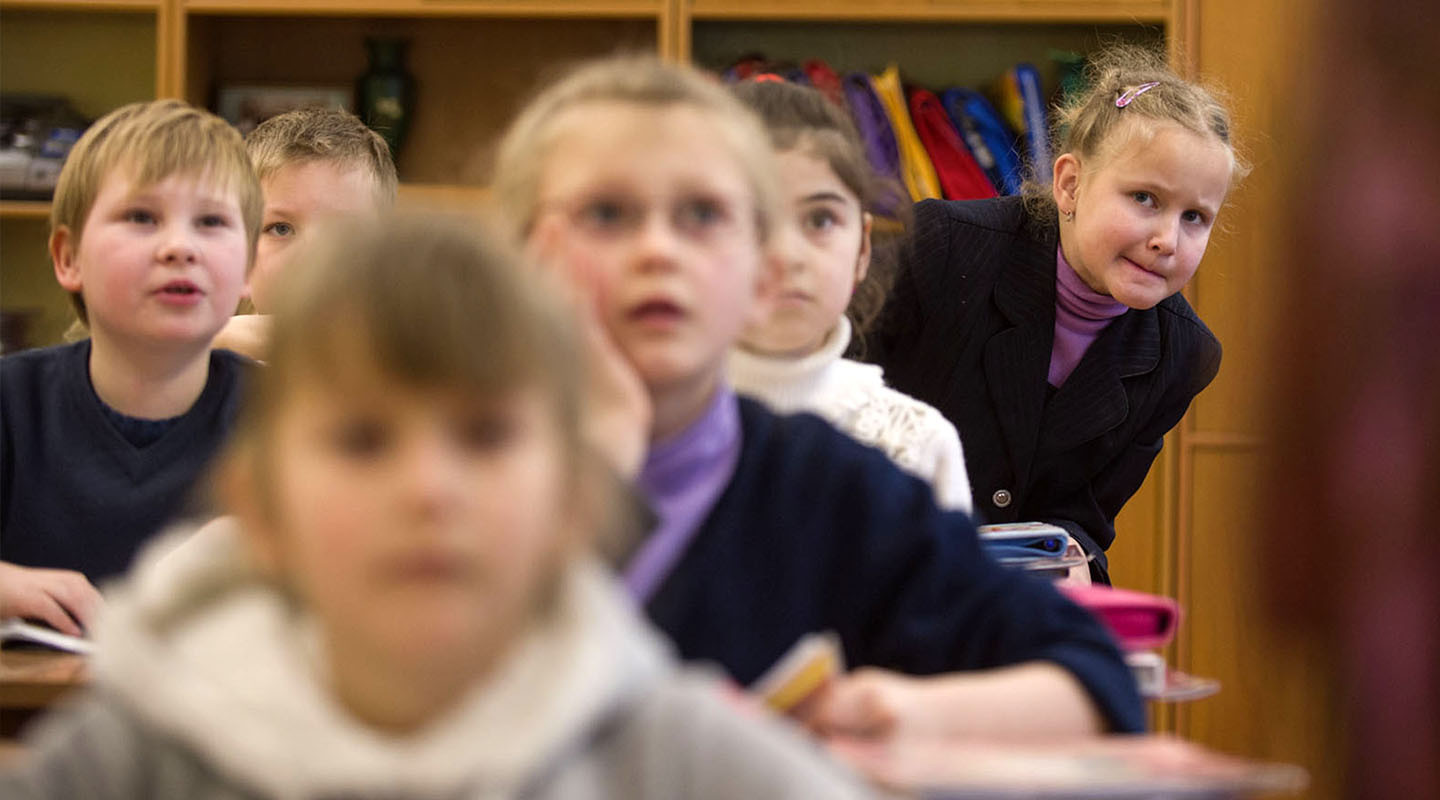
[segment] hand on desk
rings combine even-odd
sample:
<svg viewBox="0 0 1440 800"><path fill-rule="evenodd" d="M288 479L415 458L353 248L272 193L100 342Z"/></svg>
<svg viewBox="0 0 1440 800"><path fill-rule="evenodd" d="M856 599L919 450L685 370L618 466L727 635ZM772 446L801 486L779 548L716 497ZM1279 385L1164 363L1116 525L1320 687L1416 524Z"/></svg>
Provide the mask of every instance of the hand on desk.
<svg viewBox="0 0 1440 800"><path fill-rule="evenodd" d="M17 617L44 621L60 632L83 637L85 628L90 626L103 603L103 599L96 588L81 573L67 570L35 568L0 562L0 618Z"/></svg>
<svg viewBox="0 0 1440 800"><path fill-rule="evenodd" d="M1066 670L1047 662L1033 662L992 670L915 678L886 670L862 668L833 680L796 710L796 717L830 745L836 754L867 774L869 763L856 755L871 752L874 745L926 739L1015 739L1084 736L1102 732L1101 717L1081 685Z"/></svg>

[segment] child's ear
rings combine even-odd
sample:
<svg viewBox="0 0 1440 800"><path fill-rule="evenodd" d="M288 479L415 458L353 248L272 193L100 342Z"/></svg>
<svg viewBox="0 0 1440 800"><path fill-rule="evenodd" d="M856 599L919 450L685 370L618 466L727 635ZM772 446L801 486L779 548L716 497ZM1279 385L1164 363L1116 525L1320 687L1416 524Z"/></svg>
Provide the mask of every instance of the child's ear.
<svg viewBox="0 0 1440 800"><path fill-rule="evenodd" d="M1053 168L1052 183L1052 194L1058 210L1062 216L1073 213L1076 207L1081 173L1081 163L1075 155L1067 152L1056 158Z"/></svg>
<svg viewBox="0 0 1440 800"><path fill-rule="evenodd" d="M865 211L862 215L862 232L854 283L858 286L867 276L872 257L872 234L874 219L873 215Z"/></svg>
<svg viewBox="0 0 1440 800"><path fill-rule="evenodd" d="M81 273L75 255L75 243L74 238L68 226L60 225L51 235L49 241L49 249L57 282L68 292L80 292L82 287Z"/></svg>

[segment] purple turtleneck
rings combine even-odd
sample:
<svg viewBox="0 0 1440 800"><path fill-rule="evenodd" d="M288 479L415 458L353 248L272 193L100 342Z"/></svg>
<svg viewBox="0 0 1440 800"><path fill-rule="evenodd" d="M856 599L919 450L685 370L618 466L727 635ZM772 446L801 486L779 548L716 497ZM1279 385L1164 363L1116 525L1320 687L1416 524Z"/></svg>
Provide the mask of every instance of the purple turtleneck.
<svg viewBox="0 0 1440 800"><path fill-rule="evenodd" d="M730 387L721 384L701 418L667 440L653 444L636 484L658 518L656 528L624 568L624 580L632 596L642 605L655 592L674 566L732 477L740 454L741 436L738 400Z"/></svg>
<svg viewBox="0 0 1440 800"><path fill-rule="evenodd" d="M1127 306L1090 288L1078 275L1066 259L1061 248L1057 246L1057 294L1054 343L1048 373L1048 383L1057 388L1063 385L1079 362L1088 348L1111 321L1129 310Z"/></svg>

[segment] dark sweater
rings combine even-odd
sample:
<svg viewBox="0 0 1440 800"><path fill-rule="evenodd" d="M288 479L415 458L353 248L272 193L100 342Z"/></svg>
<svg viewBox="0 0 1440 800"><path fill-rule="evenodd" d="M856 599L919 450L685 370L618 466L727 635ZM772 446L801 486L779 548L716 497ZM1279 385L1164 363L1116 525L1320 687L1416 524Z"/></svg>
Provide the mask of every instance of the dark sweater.
<svg viewBox="0 0 1440 800"><path fill-rule="evenodd" d="M1127 666L1101 626L1045 583L999 566L981 552L972 521L962 513L937 510L927 484L897 469L881 452L862 446L813 415L775 416L752 401L741 399L743 447L735 475L678 564L646 607L651 618L670 636L685 659L718 661L739 682L751 683L805 633L832 630L840 634L848 666L872 665L920 675L1046 660L1061 664L1081 681L1114 731L1143 730L1144 712Z"/></svg>
<svg viewBox="0 0 1440 800"><path fill-rule="evenodd" d="M196 483L231 429L238 407L243 373L251 362L229 351L213 351L206 385L198 399L159 439L141 449L134 446L118 431L90 384L88 372L89 341L25 352L0 359L0 560L27 566L73 569L94 583L125 571L141 544L184 510Z"/></svg>

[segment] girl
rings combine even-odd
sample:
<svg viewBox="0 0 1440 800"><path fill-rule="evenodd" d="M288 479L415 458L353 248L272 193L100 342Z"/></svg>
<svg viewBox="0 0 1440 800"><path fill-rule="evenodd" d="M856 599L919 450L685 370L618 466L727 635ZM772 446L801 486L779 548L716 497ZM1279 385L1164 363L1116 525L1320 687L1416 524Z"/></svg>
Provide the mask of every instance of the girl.
<svg viewBox="0 0 1440 800"><path fill-rule="evenodd" d="M102 694L52 725L0 789L6 797L769 797L857 796L862 793L794 734L735 714L714 683L675 676L663 648L599 568L581 556L592 519L608 500L580 438L577 353L566 322L502 251L455 228L403 220L344 229L307 257L307 269L287 274L275 313L269 361L219 485L235 520L145 565L102 623L95 671Z"/></svg>
<svg viewBox="0 0 1440 800"><path fill-rule="evenodd" d="M848 662L920 674L985 669L959 678L967 701L952 718L956 730L1061 733L1144 727L1142 711L1125 664L1096 622L1043 585L984 558L968 516L937 510L928 486L812 415L777 418L752 401L737 399L722 380L727 352L760 316L774 280L764 269L764 247L777 217L774 156L760 122L719 84L692 70L640 58L592 63L537 96L502 139L494 184L498 204L534 253L576 281L618 362L642 383L650 405L649 446L638 482L660 522L623 566L627 585L686 658L717 661L741 682L752 682L807 632L836 631Z"/></svg>
<svg viewBox="0 0 1440 800"><path fill-rule="evenodd" d="M812 410L861 442L880 448L903 468L929 481L941 506L971 511L971 495L959 438L953 426L933 408L886 387L879 368L842 358L851 342L852 319L868 324L885 300L884 265L875 265L871 242L874 181L857 135L846 114L817 91L777 80L746 82L734 88L736 95L761 116L776 148L785 206L775 234L781 286L769 315L746 331L728 359L728 375L737 391L759 398L777 412Z"/></svg>
<svg viewBox="0 0 1440 800"><path fill-rule="evenodd" d="M961 432L979 515L991 522L1044 521L1063 526L1094 558L1091 577L1109 583L1103 551L1114 541L1114 516L1141 484L1167 433L1219 369L1220 345L1179 293L1195 272L1230 186L1245 171L1231 144L1229 114L1207 90L1177 78L1155 55L1121 47L1094 59L1090 91L1060 113L1052 182L1025 196L966 202L923 202L916 207L913 237L881 324L877 360L898 389L935 405Z"/></svg>

